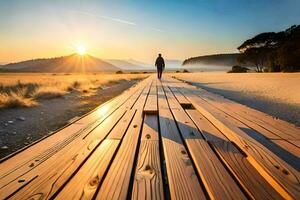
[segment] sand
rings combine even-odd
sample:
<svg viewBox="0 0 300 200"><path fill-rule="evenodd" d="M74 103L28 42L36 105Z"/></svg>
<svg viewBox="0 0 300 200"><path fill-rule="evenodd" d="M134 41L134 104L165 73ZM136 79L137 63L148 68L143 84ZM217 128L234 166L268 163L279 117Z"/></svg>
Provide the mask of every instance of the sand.
<svg viewBox="0 0 300 200"><path fill-rule="evenodd" d="M277 117L294 124L300 127L300 73L236 73L214 72L204 72L200 73L188 73L172 74L172 76L191 82L195 85L207 90L221 95L225 97L243 104L269 114L274 117Z"/></svg>

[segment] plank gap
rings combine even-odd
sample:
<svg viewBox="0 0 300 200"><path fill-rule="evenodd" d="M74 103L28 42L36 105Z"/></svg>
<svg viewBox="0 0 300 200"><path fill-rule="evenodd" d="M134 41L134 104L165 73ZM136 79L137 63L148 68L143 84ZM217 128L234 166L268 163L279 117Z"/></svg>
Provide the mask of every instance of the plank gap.
<svg viewBox="0 0 300 200"><path fill-rule="evenodd" d="M186 110L195 110L195 107L190 103L180 103L181 107Z"/></svg>

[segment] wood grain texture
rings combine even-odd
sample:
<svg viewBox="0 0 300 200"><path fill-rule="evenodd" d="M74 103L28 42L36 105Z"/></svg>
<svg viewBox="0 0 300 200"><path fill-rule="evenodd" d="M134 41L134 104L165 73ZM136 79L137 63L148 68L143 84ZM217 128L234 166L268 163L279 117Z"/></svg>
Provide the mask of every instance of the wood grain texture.
<svg viewBox="0 0 300 200"><path fill-rule="evenodd" d="M113 161L97 195L96 199L102 199L104 200L109 199L113 200L114 199L125 199L127 198L130 179L133 167L135 154L139 137L141 125L142 125L142 111L138 111L134 117L134 118L128 129L119 149Z"/></svg>
<svg viewBox="0 0 300 200"><path fill-rule="evenodd" d="M170 111L168 103L166 98L161 83L158 87L158 94L159 116L160 127L162 140L163 148L166 164L168 180L171 197L173 199L180 199L184 198L189 199L204 199L206 198L198 180L190 159L180 137L180 134L176 126L175 121Z"/></svg>
<svg viewBox="0 0 300 200"><path fill-rule="evenodd" d="M143 128L142 132L141 141L145 140L147 141L152 140L159 141L158 124L158 119L157 115L144 115L144 119Z"/></svg>
<svg viewBox="0 0 300 200"><path fill-rule="evenodd" d="M33 169L40 164L58 152L67 145L75 139L79 137L84 137L86 132L89 132L97 126L108 116L116 109L121 105L139 89L146 84L150 80L146 80L141 83L139 87L130 88L130 92L126 92L120 96L123 101L119 102L119 97L100 106L91 113L81 119L52 135L40 141L34 145L17 154L8 160L6 160L0 164L1 169L0 174L0 186L1 188L17 178L21 175ZM87 118L89 122L86 121Z"/></svg>
<svg viewBox="0 0 300 200"><path fill-rule="evenodd" d="M134 177L133 191L131 195L132 199L147 199L151 200L158 199L163 200L164 198L162 177L161 170L160 156L159 149L159 144L158 121L157 116L153 115L144 115L144 119L142 132L141 141L136 169Z"/></svg>
<svg viewBox="0 0 300 200"><path fill-rule="evenodd" d="M55 198L55 199L59 199L63 200L68 199L92 199L98 187L104 176L104 174L117 148L120 141L116 140L106 139L101 144L95 151L92 155L71 180Z"/></svg>
<svg viewBox="0 0 300 200"><path fill-rule="evenodd" d="M296 199L300 196L300 147L298 129L285 122L273 119L269 116L193 86L166 76L159 81L153 76L141 82L110 101L52 135L23 150L0 164L0 199L79 199L164 199L164 186L168 187L165 193L173 199ZM166 186L162 181L162 163L166 172ZM154 112L144 112L148 103ZM164 161L160 163L162 153Z"/></svg>
<svg viewBox="0 0 300 200"><path fill-rule="evenodd" d="M283 139L300 139L299 133L300 129L295 127L292 125L279 119L272 118L272 117L266 114L261 112L229 100L219 95L211 93L205 90L197 88L197 90L193 90L198 93L201 97L209 102L219 106L218 108L224 111L228 111L236 116L241 117L243 121L253 125L259 126L264 129L268 130L270 132L274 135L269 134L270 138L277 139L273 137L279 137Z"/></svg>
<svg viewBox="0 0 300 200"><path fill-rule="evenodd" d="M211 199L247 199L243 193L223 165L219 160L209 145L204 139L193 122L185 112L180 106L179 102L177 102L171 91L166 87L164 87L169 104L174 104L173 107L179 108L171 110L176 121L183 138L184 139L190 153L203 183Z"/></svg>
<svg viewBox="0 0 300 200"><path fill-rule="evenodd" d="M197 96L190 93L183 89L182 91L185 95L201 113L207 118L224 134L232 141L238 145L247 155L247 158L251 163L268 181L281 194L286 198L291 198L291 195L296 197L300 195L299 172L293 168L280 158L268 149L244 132L241 128L248 129L242 124L240 122L238 127L232 123L235 120L231 118L231 123L225 118L229 118L227 115L227 117L223 116L223 113L210 106ZM238 123L237 121L234 122Z"/></svg>
<svg viewBox="0 0 300 200"><path fill-rule="evenodd" d="M165 96L162 86L160 82L158 82L158 94L159 116L160 128L165 159L168 181L170 193L172 199L206 199L205 195L192 165L192 163L183 144L178 130L176 126L175 121L169 109L168 103Z"/></svg>
<svg viewBox="0 0 300 200"><path fill-rule="evenodd" d="M27 168L30 168L30 171L19 171L24 173L17 179L12 180L9 184L2 188L0 194L6 196L14 193L18 188L23 187L23 195L29 195L38 191L42 194L47 194L51 196L69 177L73 172L84 160L91 152L101 141L125 112L126 107L131 107L137 100L133 98L138 98L143 89L144 88L138 87L134 94L129 97L125 104L124 102L114 114L106 119L101 126L96 128L92 133L86 134L93 129L93 126L85 128L90 131L85 131L83 135L72 140L65 148L53 152L58 152L58 155L54 154L53 158L49 157L43 160L39 158L34 160L36 162L47 161L40 166L35 163L29 163ZM24 187L27 184L34 178L32 177L38 177L28 185ZM57 183L52 187L48 187L53 182ZM47 177L51 176L51 173L56 175L51 177L51 180ZM38 165L40 168L35 169ZM48 196L46 195L42 195L43 197ZM80 123L81 127L83 125ZM45 173L46 175L41 175ZM57 181L57 176L59 178ZM27 190L26 188L31 188ZM58 142L56 145L60 143Z"/></svg>
<svg viewBox="0 0 300 200"><path fill-rule="evenodd" d="M195 123L200 130L207 141L209 141L227 167L229 168L238 181L248 194L248 195L254 199L283 199L275 190L257 171L248 161L246 155L238 149L218 130L203 116L196 110L188 110L187 112L191 118Z"/></svg>
<svg viewBox="0 0 300 200"><path fill-rule="evenodd" d="M157 100L157 92L156 83L155 81L151 87L150 92L147 99L144 109L144 113L147 114L156 114L158 113Z"/></svg>
<svg viewBox="0 0 300 200"><path fill-rule="evenodd" d="M140 145L139 155L138 158L138 162L134 178L133 190L132 195L132 199L137 199L144 200L142 199L153 200L164 200L163 185L161 171L160 161L159 154L159 141L152 140L146 141L148 140L143 140Z"/></svg>
<svg viewBox="0 0 300 200"><path fill-rule="evenodd" d="M233 109L231 108L229 103L232 103L230 102L222 103L222 99L217 96L213 95L215 94L210 94L209 98L204 97L209 95L205 91L206 95L205 95L200 96L209 103L237 120L238 120L254 130L258 132L264 136L275 141L275 140L279 140L283 142L280 142L276 143L279 147L280 148L288 150L291 153L299 157L299 155L298 150L300 153L300 149L295 151L295 148L296 144L294 141L294 139L290 140L290 138L295 138L295 135L289 135L285 133L287 132L282 132L271 126L266 123L263 123L257 119L238 109ZM283 140L287 140L284 143ZM213 97L213 101L211 100Z"/></svg>
<svg viewBox="0 0 300 200"><path fill-rule="evenodd" d="M150 80L137 100L132 109L132 111L136 112L125 135L120 147L114 159L104 180L96 197L96 199L125 199L127 198L131 174L133 169L134 160L136 151L141 128L143 119L143 110L147 96L149 92L152 80Z"/></svg>
<svg viewBox="0 0 300 200"><path fill-rule="evenodd" d="M44 140L37 144L22 152L22 156L18 154L5 162L0 164L1 168L0 185L1 189L3 187L13 180L14 180L26 171L31 170L30 164L35 162L35 166L42 162L39 158L45 158L50 156L61 146L68 138L72 138L77 135L82 133L83 125L76 124L72 124L51 137L47 138L47 140ZM60 139L61 136L61 141Z"/></svg>
<svg viewBox="0 0 300 200"><path fill-rule="evenodd" d="M169 110L164 109L160 109L159 113L160 127L162 138L163 149L166 163L167 174L169 187L172 200L173 199L206 199L203 190L200 185L191 161L183 144L181 140L175 123L172 115Z"/></svg>
<svg viewBox="0 0 300 200"><path fill-rule="evenodd" d="M63 149L35 169L25 174L11 184L4 188L3 193L1 195L6 193L6 191L16 191L16 186L20 187L19 180L25 180L26 182L32 179L32 177L39 176L36 178L22 189L12 196L13 199L18 199L28 197L37 196L41 199L47 199L51 197L68 179L81 165L85 160L92 152L110 131L115 125L112 121L116 122L122 117L122 113L116 112L107 120L102 124L95 129L85 140L79 139L74 141L71 146Z"/></svg>
<svg viewBox="0 0 300 200"><path fill-rule="evenodd" d="M105 139L83 166L80 169L63 190L59 194L56 198L61 199L92 199L92 198L98 187L109 164L113 157L115 152L129 125L136 111L130 110L126 114L118 123L109 134L106 140ZM69 191L76 190L76 193ZM114 135L111 138L110 135ZM119 137L115 137L116 134Z"/></svg>
<svg viewBox="0 0 300 200"><path fill-rule="evenodd" d="M140 96L137 100L133 107L132 108L132 109L143 110L144 106L145 106L145 102L147 98L151 85L151 82L148 83L150 84L147 84L143 90L141 95Z"/></svg>

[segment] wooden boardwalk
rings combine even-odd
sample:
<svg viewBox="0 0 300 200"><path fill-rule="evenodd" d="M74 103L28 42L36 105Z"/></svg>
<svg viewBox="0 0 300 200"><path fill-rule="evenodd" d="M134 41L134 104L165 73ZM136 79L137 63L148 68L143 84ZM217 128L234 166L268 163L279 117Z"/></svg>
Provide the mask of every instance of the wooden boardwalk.
<svg viewBox="0 0 300 200"><path fill-rule="evenodd" d="M165 77L160 81L151 76L95 110L50 136L43 139L2 161L0 165L0 199L101 199L105 200L120 199L300 199L300 133L299 128L252 109L170 77Z"/></svg>

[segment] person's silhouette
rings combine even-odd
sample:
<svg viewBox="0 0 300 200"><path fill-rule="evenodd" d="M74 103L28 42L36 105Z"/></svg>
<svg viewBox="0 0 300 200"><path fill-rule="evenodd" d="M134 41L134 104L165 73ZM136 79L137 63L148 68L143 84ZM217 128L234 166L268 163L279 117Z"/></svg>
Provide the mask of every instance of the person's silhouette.
<svg viewBox="0 0 300 200"><path fill-rule="evenodd" d="M155 65L157 68L158 79L161 79L162 75L162 73L165 67L165 63L163 58L160 53L159 55L158 53L158 56L156 60Z"/></svg>

